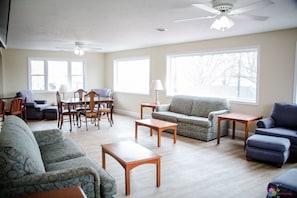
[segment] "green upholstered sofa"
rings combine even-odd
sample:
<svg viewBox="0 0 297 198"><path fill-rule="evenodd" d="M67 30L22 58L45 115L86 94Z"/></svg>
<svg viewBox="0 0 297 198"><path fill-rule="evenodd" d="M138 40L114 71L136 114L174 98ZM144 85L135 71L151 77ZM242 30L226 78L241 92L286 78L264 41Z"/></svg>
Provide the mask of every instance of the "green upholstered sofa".
<svg viewBox="0 0 297 198"><path fill-rule="evenodd" d="M23 120L15 116L7 116L0 132L0 197L16 197L22 195L31 194L37 192L74 186L80 186L88 198L113 197L116 193L116 184L114 179L108 173L92 160L86 156L84 152L81 148L74 140L65 137L59 129L46 130L33 132Z"/></svg>
<svg viewBox="0 0 297 198"><path fill-rule="evenodd" d="M180 135L204 141L209 141L217 138L217 130L218 122L217 115L224 114L229 112L229 102L225 99L220 98L204 97L191 96L181 95L175 95L172 99L170 104L157 105L156 112L151 113L153 118L171 122L177 123L177 134ZM224 136L228 134L228 121L221 121L221 136Z"/></svg>

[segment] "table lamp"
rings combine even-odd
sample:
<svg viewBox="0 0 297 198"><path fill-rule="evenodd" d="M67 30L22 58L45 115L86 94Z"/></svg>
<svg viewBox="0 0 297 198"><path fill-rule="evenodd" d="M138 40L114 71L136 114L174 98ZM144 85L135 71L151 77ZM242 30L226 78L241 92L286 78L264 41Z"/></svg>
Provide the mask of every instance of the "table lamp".
<svg viewBox="0 0 297 198"><path fill-rule="evenodd" d="M158 91L163 90L163 88L161 80L152 80L151 85L151 90L155 90L156 92L156 97L155 104L160 104L158 98Z"/></svg>
<svg viewBox="0 0 297 198"><path fill-rule="evenodd" d="M65 99L64 95L66 91L67 93L68 89L68 86L65 84L61 84L60 89L59 87L59 92L63 94L63 99Z"/></svg>

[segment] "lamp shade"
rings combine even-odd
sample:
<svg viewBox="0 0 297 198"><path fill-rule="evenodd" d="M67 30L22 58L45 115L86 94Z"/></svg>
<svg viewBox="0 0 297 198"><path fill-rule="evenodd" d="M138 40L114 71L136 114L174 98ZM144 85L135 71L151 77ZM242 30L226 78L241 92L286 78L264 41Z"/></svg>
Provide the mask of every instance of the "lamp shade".
<svg viewBox="0 0 297 198"><path fill-rule="evenodd" d="M68 86L65 84L61 84L60 89L59 87L59 92L64 93L68 91Z"/></svg>
<svg viewBox="0 0 297 198"><path fill-rule="evenodd" d="M161 80L152 80L151 85L151 90L163 90L163 88Z"/></svg>

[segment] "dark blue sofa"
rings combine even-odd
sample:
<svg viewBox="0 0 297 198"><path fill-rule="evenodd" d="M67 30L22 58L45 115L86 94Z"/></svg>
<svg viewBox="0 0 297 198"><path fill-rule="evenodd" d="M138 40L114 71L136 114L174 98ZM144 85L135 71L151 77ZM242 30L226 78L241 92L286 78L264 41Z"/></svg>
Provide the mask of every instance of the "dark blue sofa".
<svg viewBox="0 0 297 198"><path fill-rule="evenodd" d="M272 136L279 137L283 137L289 139L291 144L290 149L290 158L297 159L297 105L290 104L284 103L275 103L271 114L270 117L264 118L258 121L257 124L258 128L256 130L256 134Z"/></svg>

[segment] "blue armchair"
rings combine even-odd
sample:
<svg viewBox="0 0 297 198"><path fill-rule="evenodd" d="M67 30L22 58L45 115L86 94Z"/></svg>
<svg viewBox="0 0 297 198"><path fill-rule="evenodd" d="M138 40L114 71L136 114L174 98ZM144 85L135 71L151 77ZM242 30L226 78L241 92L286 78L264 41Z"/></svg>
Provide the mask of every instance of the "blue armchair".
<svg viewBox="0 0 297 198"><path fill-rule="evenodd" d="M47 100L35 100L31 91L29 90L24 90L16 93L17 98L18 97L22 97L23 101L27 96L26 105L26 110L27 120L40 120L44 119L44 110L51 105L47 104Z"/></svg>
<svg viewBox="0 0 297 198"><path fill-rule="evenodd" d="M291 144L290 149L290 158L297 158L297 105L290 104L284 103L275 103L271 114L270 117L264 118L258 121L257 124L258 128L256 130L255 134L274 136L279 137L283 137L289 139Z"/></svg>

